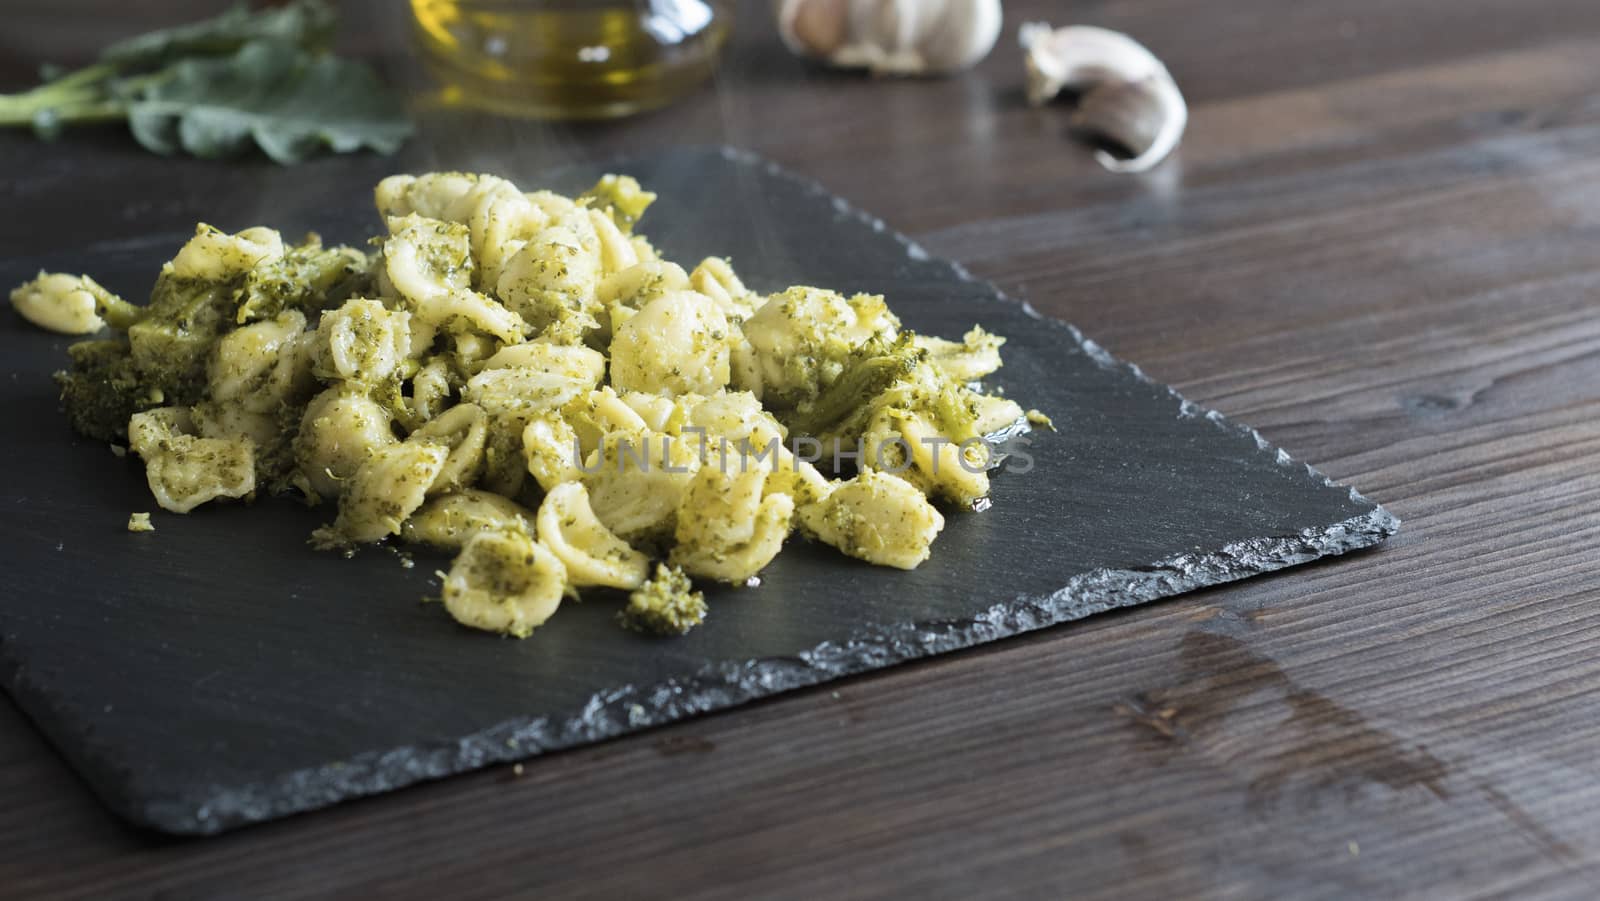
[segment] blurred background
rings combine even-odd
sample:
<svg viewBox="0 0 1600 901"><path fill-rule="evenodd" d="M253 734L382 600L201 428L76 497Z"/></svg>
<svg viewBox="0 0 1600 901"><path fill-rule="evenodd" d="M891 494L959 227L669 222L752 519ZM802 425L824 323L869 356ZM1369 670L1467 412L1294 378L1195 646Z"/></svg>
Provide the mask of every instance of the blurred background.
<svg viewBox="0 0 1600 901"><path fill-rule="evenodd" d="M1416 297L1457 297L1541 276L1590 251L1584 232L1542 228L1540 222L1592 219L1589 182L1576 178L1592 147L1585 130L1597 96L1593 34L1600 33L1600 6L1589 0L1449 0L1196 4L1182 0L1006 0L998 45L976 68L945 78L897 79L829 69L787 51L768 0L727 0L730 33L714 74L671 105L635 116L605 121L557 122L496 116L452 103L423 66L409 2L353 0L340 4L339 52L369 61L406 96L419 130L397 155L325 155L286 169L255 153L220 161L151 156L118 125L75 127L48 145L19 128L0 134L6 252L18 257L96 243L147 240L168 249L200 219L232 229L262 222L289 230L323 228L335 217L370 216L370 188L386 173L440 169L494 171L533 188L540 172L563 163L637 155L675 144L736 144L799 172L1042 310L1071 320L1125 357L1150 361L1163 378L1209 390L1227 379L1220 356L1272 355L1297 316L1312 322L1335 308L1347 314L1320 334L1358 358L1387 333L1377 314L1400 315ZM1166 163L1140 177L1109 174L1071 134L1069 105L1028 106L1018 29L1038 20L1100 26L1131 34L1165 62L1189 101L1190 121L1183 144ZM78 0L10 0L0 42L0 91L31 87L41 64L82 65L111 40L221 12L227 0L117 4ZM1342 427L1290 420L1277 435L1288 441L1333 442L1329 455L1359 447ZM58 213L72 204L69 233L24 224Z"/></svg>

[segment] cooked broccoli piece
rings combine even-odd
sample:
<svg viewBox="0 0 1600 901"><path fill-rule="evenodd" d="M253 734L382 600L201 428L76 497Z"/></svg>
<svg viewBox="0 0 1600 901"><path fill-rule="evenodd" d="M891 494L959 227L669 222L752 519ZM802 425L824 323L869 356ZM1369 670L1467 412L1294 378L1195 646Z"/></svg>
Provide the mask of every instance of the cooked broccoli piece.
<svg viewBox="0 0 1600 901"><path fill-rule="evenodd" d="M109 291L87 276L81 276L82 281L95 299L97 312L113 330L125 332L145 315L146 308L129 302Z"/></svg>
<svg viewBox="0 0 1600 901"><path fill-rule="evenodd" d="M133 414L164 404L167 399L165 391L158 385L143 376L135 364L128 343L121 340L91 340L76 343L68 347L73 369L56 373L55 378L61 389L61 398L73 428L84 436L103 441L126 441L128 421Z"/></svg>
<svg viewBox="0 0 1600 901"><path fill-rule="evenodd" d="M257 446L256 453L257 481L274 494L304 493L297 481L299 476L294 439L308 406L307 402L282 404L274 415L277 421L277 432L272 440Z"/></svg>
<svg viewBox="0 0 1600 901"><path fill-rule="evenodd" d="M784 416L784 424L792 434L814 437L820 440L857 435L875 408L875 401L897 384L912 376L926 358L926 352L916 344L911 334L907 333L892 342L874 338L849 355L840 374L815 397Z"/></svg>
<svg viewBox="0 0 1600 901"><path fill-rule="evenodd" d="M924 343L913 333L902 333L894 343L872 339L848 360L841 375L816 397L786 416L780 414L791 434L813 437L825 448L848 447L860 453L856 466L862 471L881 470L900 476L928 494L966 505L986 495L989 487L985 471L992 457L985 437L998 420L1007 425L1023 415L1013 402L980 394L931 359Z"/></svg>
<svg viewBox="0 0 1600 901"><path fill-rule="evenodd" d="M363 252L347 246L324 248L319 236L312 232L301 244L288 249L281 259L258 265L246 274L243 284L237 291L238 309L235 317L238 324L273 318L288 309L299 309L311 318L321 310L337 306L350 297L367 292L371 284L371 259Z"/></svg>
<svg viewBox="0 0 1600 901"><path fill-rule="evenodd" d="M708 609L702 592L693 590L691 581L681 568L658 563L653 576L630 594L628 604L618 615L618 620L625 628L662 635L683 635L704 621Z"/></svg>
<svg viewBox="0 0 1600 901"><path fill-rule="evenodd" d="M147 380L167 391L170 402L188 404L198 400L205 382L207 364L218 339L229 327L233 316L235 287L232 283L182 278L164 271L158 278L144 316L128 330L134 362Z"/></svg>
<svg viewBox="0 0 1600 901"><path fill-rule="evenodd" d="M606 174L593 187L578 198L580 202L609 214L619 229L626 234L631 234L634 226L657 197L655 193L645 191L633 176Z"/></svg>
<svg viewBox="0 0 1600 901"><path fill-rule="evenodd" d="M870 414L859 440L860 466L863 470L882 470L902 477L931 497L938 496L962 507L976 503L990 492L987 470L993 459L993 450L986 437L983 423L987 398L962 384L954 382L928 362L917 366L913 376L891 388L870 405Z"/></svg>
<svg viewBox="0 0 1600 901"><path fill-rule="evenodd" d="M872 340L892 341L899 335L899 324L878 295L857 295L847 298L837 292L809 287L794 287L770 297L741 328L744 341L736 350L733 362L733 387L754 393L771 410L790 410L816 399L819 393L834 382Z"/></svg>
<svg viewBox="0 0 1600 901"><path fill-rule="evenodd" d="M125 437L128 418L135 413L162 404L187 406L197 402L204 396L208 364L219 339L231 328L240 279L224 281L181 277L165 271L158 277L149 306L139 307L121 301L107 292L95 294L99 307L115 328L127 328L127 339L81 342L68 349L74 363L71 371L56 374L73 427L86 436L106 441Z"/></svg>

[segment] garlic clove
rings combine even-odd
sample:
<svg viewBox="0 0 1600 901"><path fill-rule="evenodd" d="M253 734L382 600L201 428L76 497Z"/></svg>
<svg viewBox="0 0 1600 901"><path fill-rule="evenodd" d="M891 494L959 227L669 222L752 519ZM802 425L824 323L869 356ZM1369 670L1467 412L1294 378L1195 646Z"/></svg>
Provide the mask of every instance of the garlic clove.
<svg viewBox="0 0 1600 901"><path fill-rule="evenodd" d="M922 36L920 49L923 56L941 71L954 71L969 68L986 58L998 41L1002 27L1002 12L999 0L948 0L945 15L932 23L927 33Z"/></svg>
<svg viewBox="0 0 1600 901"><path fill-rule="evenodd" d="M865 68L878 75L923 75L953 72L968 68L985 58L998 40L1001 27L1001 0L776 0L779 30L786 45L795 53L818 58L838 68Z"/></svg>
<svg viewBox="0 0 1600 901"><path fill-rule="evenodd" d="M830 56L844 44L848 36L848 12L849 0L778 0L779 34L791 51L801 55Z"/></svg>
<svg viewBox="0 0 1600 901"><path fill-rule="evenodd" d="M1043 23L1028 23L1020 30L1020 42L1027 55L1029 74L1029 100L1036 105L1047 102L1064 90L1081 91L1106 81L1139 81L1166 72L1165 67L1149 50L1128 36L1121 33L1090 26L1052 27Z"/></svg>
<svg viewBox="0 0 1600 901"><path fill-rule="evenodd" d="M1153 168L1168 157L1180 142L1187 125L1187 110L1183 98L1170 78L1151 78L1138 82L1108 82L1084 94L1074 118L1074 125L1084 131L1098 135L1128 152L1131 156L1123 158L1103 150L1096 151L1096 160L1109 171L1126 174L1145 172Z"/></svg>
<svg viewBox="0 0 1600 901"><path fill-rule="evenodd" d="M1035 105L1044 104L1067 90L1081 93L1074 125L1130 152L1131 158L1124 159L1103 150L1096 153L1096 160L1109 170L1120 173L1146 172L1164 160L1179 144L1188 122L1187 104L1167 69L1147 48L1122 33L1086 26L1055 28L1035 22L1024 26L1019 36L1026 55L1029 101Z"/></svg>

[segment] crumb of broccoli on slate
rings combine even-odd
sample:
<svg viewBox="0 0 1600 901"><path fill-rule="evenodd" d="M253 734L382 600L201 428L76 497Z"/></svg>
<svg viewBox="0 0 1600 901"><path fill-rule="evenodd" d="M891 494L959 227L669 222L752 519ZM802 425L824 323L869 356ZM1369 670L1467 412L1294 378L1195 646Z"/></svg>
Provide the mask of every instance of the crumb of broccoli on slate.
<svg viewBox="0 0 1600 901"><path fill-rule="evenodd" d="M1047 429L1053 432L1058 431L1052 419L1047 415L1036 409L1029 409L1026 413L1026 419L1028 423L1036 427Z"/></svg>
<svg viewBox="0 0 1600 901"><path fill-rule="evenodd" d="M683 635L704 621L708 609L702 592L693 590L691 581L680 567L657 564L654 575L641 586L630 594L628 604L617 616L624 628L661 635Z"/></svg>
<svg viewBox="0 0 1600 901"><path fill-rule="evenodd" d="M130 515L127 525L128 532L154 532L155 528L151 521L151 514L147 512L137 512Z"/></svg>

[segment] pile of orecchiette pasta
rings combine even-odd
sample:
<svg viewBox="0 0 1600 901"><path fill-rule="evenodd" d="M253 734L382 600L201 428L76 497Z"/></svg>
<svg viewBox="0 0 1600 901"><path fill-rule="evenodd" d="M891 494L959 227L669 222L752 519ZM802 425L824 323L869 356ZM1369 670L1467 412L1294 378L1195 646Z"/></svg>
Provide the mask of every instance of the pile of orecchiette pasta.
<svg viewBox="0 0 1600 901"><path fill-rule="evenodd" d="M61 375L66 406L81 431L125 443L142 459L156 502L179 514L216 499L249 499L259 491L297 492L312 503L337 503L337 516L313 537L320 547L348 548L398 538L457 552L443 583L444 605L465 625L525 637L582 588L632 591L624 619L659 631L684 631L704 617L704 603L685 577L751 585L795 530L871 563L911 569L924 561L945 520L929 499L970 507L987 496L989 447L982 439L1021 420L1017 404L979 391L974 381L998 368L1001 339L974 328L961 342L912 335L879 298L799 286L768 297L747 290L725 259L707 259L688 271L665 259L632 227L653 198L629 177L608 176L581 197L522 191L504 178L438 172L384 179L375 195L388 232L367 251L323 247L315 235L294 246L266 227L230 234L203 225L163 269L149 305L127 304L85 276L43 275L12 294L19 313L48 328L87 334L110 324L110 335L73 346L74 369Z"/></svg>

